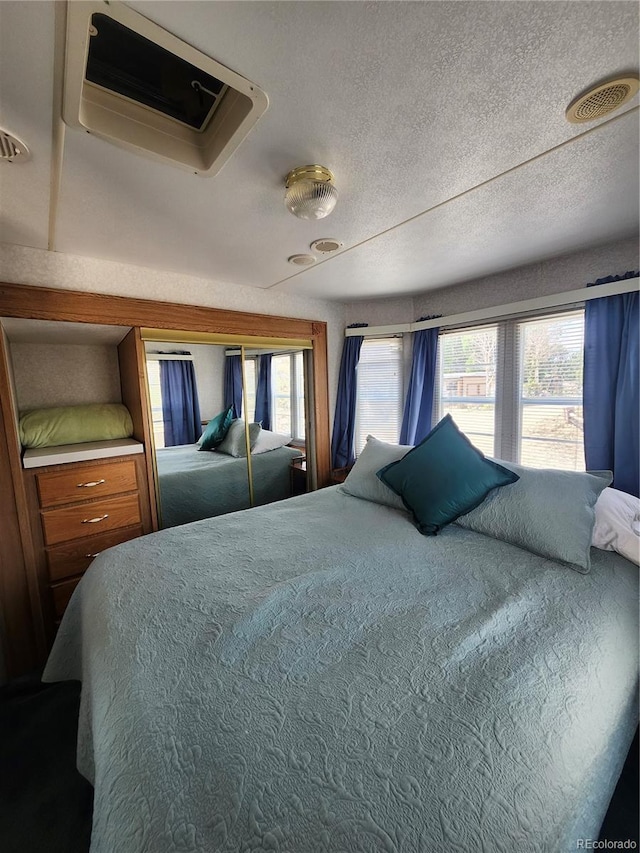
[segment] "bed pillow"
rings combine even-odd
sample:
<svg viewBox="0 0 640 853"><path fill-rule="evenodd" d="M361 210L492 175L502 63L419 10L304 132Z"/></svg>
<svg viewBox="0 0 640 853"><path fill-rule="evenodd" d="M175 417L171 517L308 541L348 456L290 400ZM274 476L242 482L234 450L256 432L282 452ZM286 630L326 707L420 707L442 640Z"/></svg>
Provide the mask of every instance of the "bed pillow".
<svg viewBox="0 0 640 853"><path fill-rule="evenodd" d="M480 506L456 520L460 526L516 545L526 550L567 565L579 572L586 573L590 570L590 550L594 520L594 507L601 492L611 481L611 472L584 473L568 471L530 468L500 460L501 465L519 475L517 482L488 496Z"/></svg>
<svg viewBox="0 0 640 853"><path fill-rule="evenodd" d="M377 477L377 470L403 458L412 446L389 444L369 435L364 448L361 452L343 484L338 487L339 491L369 501L405 511L406 508L401 498L388 486Z"/></svg>
<svg viewBox="0 0 640 853"><path fill-rule="evenodd" d="M199 450L204 451L214 450L224 439L228 431L233 420L233 407L230 407L221 412L209 421L206 428L199 441Z"/></svg>
<svg viewBox="0 0 640 853"><path fill-rule="evenodd" d="M486 458L458 428L450 415L446 415L431 431L421 443L411 450L398 462L391 463L377 472L377 476L402 498L405 505L412 513L419 530L425 535L436 535L441 528L480 504L491 490L515 482L519 477L510 470Z"/></svg>
<svg viewBox="0 0 640 853"><path fill-rule="evenodd" d="M290 443L292 435L280 434L269 430L261 429L256 442L251 451L253 455L264 453L272 450L277 449Z"/></svg>
<svg viewBox="0 0 640 853"><path fill-rule="evenodd" d="M217 452L223 453L237 458L246 457L245 426L244 420L235 418L232 422L224 439L216 449ZM255 445L261 430L261 425L258 423L249 423L249 435L250 453Z"/></svg>
<svg viewBox="0 0 640 853"><path fill-rule="evenodd" d="M98 441L113 440L132 437L133 431L133 423L128 409L123 404L88 404L84 405L46 408L33 410L22 415L19 421L19 435L24 448L46 447Z"/></svg>
<svg viewBox="0 0 640 853"><path fill-rule="evenodd" d="M605 488L601 493L595 505L595 521L592 537L592 546L604 550L615 551L636 564L640 566L640 499L636 497L612 488Z"/></svg>

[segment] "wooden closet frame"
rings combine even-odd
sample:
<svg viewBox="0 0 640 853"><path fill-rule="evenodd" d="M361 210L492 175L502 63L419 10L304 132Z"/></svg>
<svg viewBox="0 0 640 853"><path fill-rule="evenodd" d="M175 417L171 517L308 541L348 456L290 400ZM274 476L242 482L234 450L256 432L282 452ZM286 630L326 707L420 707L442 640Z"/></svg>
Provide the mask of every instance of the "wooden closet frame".
<svg viewBox="0 0 640 853"><path fill-rule="evenodd" d="M327 331L325 322L235 311L184 304L0 282L0 318L6 317L126 326L133 329L118 346L123 400L140 401L141 405L133 406L134 436L144 442L154 529L157 529L156 499L151 452L151 429L145 379L144 350L139 328L160 328L198 332L312 340L313 349L314 406L317 483L319 488L331 483L329 405L327 358ZM15 405L10 367L6 357L9 345L4 340L0 342L0 624L7 676L13 677L29 671L43 664L48 651L30 522L30 507L24 483L20 444L15 429Z"/></svg>

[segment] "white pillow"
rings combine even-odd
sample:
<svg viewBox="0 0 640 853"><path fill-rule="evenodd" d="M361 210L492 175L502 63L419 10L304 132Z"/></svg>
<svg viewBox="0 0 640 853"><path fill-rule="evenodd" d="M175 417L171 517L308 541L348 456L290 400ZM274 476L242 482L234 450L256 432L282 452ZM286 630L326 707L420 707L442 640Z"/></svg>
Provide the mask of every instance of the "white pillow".
<svg viewBox="0 0 640 853"><path fill-rule="evenodd" d="M344 482L338 489L353 496L400 510L407 511L401 497L396 494L376 476L376 472L387 465L402 459L413 446L395 445L380 441L369 434L366 444Z"/></svg>
<svg viewBox="0 0 640 853"><path fill-rule="evenodd" d="M279 448L288 444L291 440L291 435L279 434L269 430L262 429L252 450L252 455L260 454L266 452Z"/></svg>
<svg viewBox="0 0 640 853"><path fill-rule="evenodd" d="M225 438L217 447L215 452L222 453L238 458L246 457L246 447L245 422L241 419L235 419L232 422ZM258 423L249 423L249 441L250 445L249 452L252 451L261 431L261 425Z"/></svg>
<svg viewBox="0 0 640 853"><path fill-rule="evenodd" d="M595 521L592 537L592 546L604 550L614 550L636 564L640 565L640 499L628 494L612 488L605 488L599 497L595 505Z"/></svg>

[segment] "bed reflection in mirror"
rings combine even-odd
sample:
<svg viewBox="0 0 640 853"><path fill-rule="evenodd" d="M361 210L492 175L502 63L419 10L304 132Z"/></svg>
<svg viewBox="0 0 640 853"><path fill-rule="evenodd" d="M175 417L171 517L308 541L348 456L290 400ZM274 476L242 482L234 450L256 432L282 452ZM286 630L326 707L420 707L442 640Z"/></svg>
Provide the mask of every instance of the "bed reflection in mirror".
<svg viewBox="0 0 640 853"><path fill-rule="evenodd" d="M263 348L203 343L171 344L147 341L145 345L148 386L154 437L158 505L161 527L171 527L288 498L307 489L313 479L307 475L305 451L309 428L306 415L305 377L309 375L311 352L300 349Z"/></svg>

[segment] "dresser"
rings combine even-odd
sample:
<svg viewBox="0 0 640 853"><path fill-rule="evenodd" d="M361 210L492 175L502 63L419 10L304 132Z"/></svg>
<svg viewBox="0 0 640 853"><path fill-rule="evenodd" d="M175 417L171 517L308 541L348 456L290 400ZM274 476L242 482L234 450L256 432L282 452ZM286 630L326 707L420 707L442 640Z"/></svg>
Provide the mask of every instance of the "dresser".
<svg viewBox="0 0 640 853"><path fill-rule="evenodd" d="M142 445L134 441L123 442L127 450L126 454L80 461L42 465L24 470L25 485L30 507L30 521L46 636L51 641L74 589L95 557L104 550L147 533L152 529L149 504L145 462Z"/></svg>

